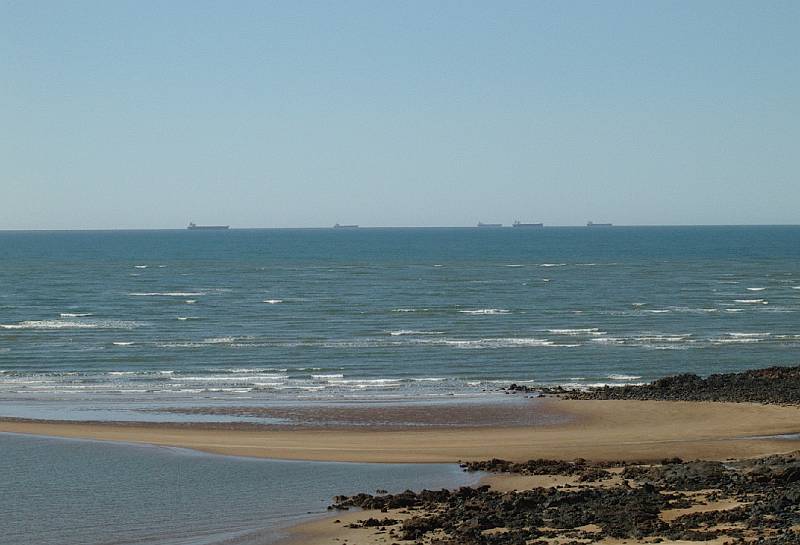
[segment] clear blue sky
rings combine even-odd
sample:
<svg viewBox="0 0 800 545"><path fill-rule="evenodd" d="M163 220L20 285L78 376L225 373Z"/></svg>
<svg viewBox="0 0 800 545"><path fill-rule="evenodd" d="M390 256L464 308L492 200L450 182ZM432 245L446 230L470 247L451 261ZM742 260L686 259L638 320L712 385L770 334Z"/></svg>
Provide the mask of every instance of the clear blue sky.
<svg viewBox="0 0 800 545"><path fill-rule="evenodd" d="M370 225L471 225L477 222L543 221L549 224L580 224L590 219L621 224L800 223L800 2L794 1L528 1L518 2L344 1L340 2L66 1L0 0L0 228L158 228L221 222L237 226L328 226L336 222Z"/></svg>

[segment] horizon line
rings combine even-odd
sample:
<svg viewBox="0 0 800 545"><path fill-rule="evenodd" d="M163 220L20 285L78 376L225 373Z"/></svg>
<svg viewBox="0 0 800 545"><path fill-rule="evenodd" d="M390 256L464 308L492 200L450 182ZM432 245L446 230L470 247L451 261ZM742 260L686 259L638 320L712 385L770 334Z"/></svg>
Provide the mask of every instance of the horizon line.
<svg viewBox="0 0 800 545"><path fill-rule="evenodd" d="M396 226L362 225L359 224L352 228L346 229L336 229L333 225L325 226L280 227L282 226L264 227L244 226L238 227L230 226L226 229L222 229L218 231L245 230L333 230L356 231L360 230L395 229L479 229L483 230L512 229L512 224L488 225L484 227L471 225L413 226L415 225ZM79 227L75 228L0 228L0 232L98 232L121 231L190 231L185 227L133 227L129 228L105 227ZM601 230L619 228L706 227L799 227L800 223L755 223L751 224L613 224L609 225L597 224L593 227ZM539 229L556 229L591 228L586 224L569 225L565 224L543 224L541 228L527 229L520 229L527 232L531 230L535 232Z"/></svg>

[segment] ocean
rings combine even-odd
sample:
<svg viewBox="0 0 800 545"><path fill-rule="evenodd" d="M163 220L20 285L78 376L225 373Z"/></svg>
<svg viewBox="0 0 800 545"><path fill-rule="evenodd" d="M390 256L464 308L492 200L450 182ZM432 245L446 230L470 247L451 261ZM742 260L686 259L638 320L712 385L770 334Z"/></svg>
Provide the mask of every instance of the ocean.
<svg viewBox="0 0 800 545"><path fill-rule="evenodd" d="M509 382L580 387L644 382L673 373L709 374L763 366L797 364L800 345L800 227L645 227L508 229L449 228L381 229L298 229L203 231L0 232L0 416L87 419L178 419L129 409L215 403L248 404L470 399L492 397Z"/></svg>
<svg viewBox="0 0 800 545"><path fill-rule="evenodd" d="M39 437L0 433L0 452L4 458L0 468L0 545L264 545L282 537L285 527L324 513L333 496L382 489L397 493L408 487L438 489L475 483L478 474L463 473L456 464L363 464L266 460L208 455L184 449Z"/></svg>

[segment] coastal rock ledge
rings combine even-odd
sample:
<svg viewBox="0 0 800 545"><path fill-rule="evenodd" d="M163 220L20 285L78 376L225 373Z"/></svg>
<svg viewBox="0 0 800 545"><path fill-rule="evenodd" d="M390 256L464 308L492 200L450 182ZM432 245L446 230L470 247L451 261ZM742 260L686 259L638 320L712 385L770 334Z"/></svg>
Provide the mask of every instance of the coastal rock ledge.
<svg viewBox="0 0 800 545"><path fill-rule="evenodd" d="M800 405L800 366L773 367L736 373L716 374L703 378L695 374L683 374L665 377L643 385L606 386L584 390L565 389L560 387L552 388L511 384L506 390L513 393L538 393L546 395L557 395L566 399L615 400L663 400L686 401L743 402L789 405Z"/></svg>
<svg viewBox="0 0 800 545"><path fill-rule="evenodd" d="M659 543L672 540L723 543L731 545L797 545L800 541L800 453L732 462L665 460L660 464L614 463L591 464L582 459L571 462L536 460L520 464L497 460L464 464L466 471L511 472L518 475L556 475L565 477L561 485L508 491L493 490L489 485L446 490L374 495L337 496L330 510L344 510L354 507L386 513L381 518L369 517L349 524L351 528L377 529L391 540L429 545L577 545L601 542L611 539L631 539L638 543Z"/></svg>

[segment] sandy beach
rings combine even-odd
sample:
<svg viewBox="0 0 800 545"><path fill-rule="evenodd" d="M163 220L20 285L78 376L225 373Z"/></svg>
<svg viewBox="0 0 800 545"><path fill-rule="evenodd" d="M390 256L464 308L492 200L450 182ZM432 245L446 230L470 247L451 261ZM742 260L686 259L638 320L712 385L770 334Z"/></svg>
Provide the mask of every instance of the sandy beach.
<svg viewBox="0 0 800 545"><path fill-rule="evenodd" d="M717 459L749 457L798 449L800 441L759 437L797 433L800 429L800 407L735 403L705 403L701 402L574 400L549 399L537 402L537 409L568 416L565 423L538 426L460 427L445 429L384 430L379 427L328 430L322 429L268 429L189 425L38 422L34 421L0 421L0 431L66 437L129 442L188 448L218 454L300 460L370 462L450 462L485 459L497 457L517 461L533 458L572 459L579 457L595 460L657 460L666 457ZM464 406L463 411L481 411L480 406ZM435 421L438 415L431 413L430 418Z"/></svg>
<svg viewBox="0 0 800 545"><path fill-rule="evenodd" d="M468 422L472 410L479 425L447 428L427 427L395 429L376 426L329 429L259 427L235 425L199 424L85 423L0 420L0 432L7 432L182 447L215 454L303 460L370 462L442 462L475 461L496 458L518 461L540 458L567 460L584 458L598 462L617 460L653 462L672 457L713 460L739 459L800 450L800 440L771 437L800 432L800 407L746 403L616 400L570 400L548 398L503 405L506 411L538 411L545 416L539 425L503 425L488 428L485 423L486 408L478 405L444 405L425 414L430 423L455 418ZM357 511L341 512L293 527L280 543L287 545L319 545L344 542L354 545L381 545L395 542L397 537L381 526L367 528L358 522L368 518L404 520L415 515L413 510L392 510L388 512ZM580 490L575 478L551 475L492 475L483 481L499 492L558 486ZM646 541L603 539L602 545L621 545ZM347 418L360 418L349 408ZM703 500L712 509L725 509ZM686 542L678 540L663 543L680 545ZM614 479L601 487L621 483Z"/></svg>

